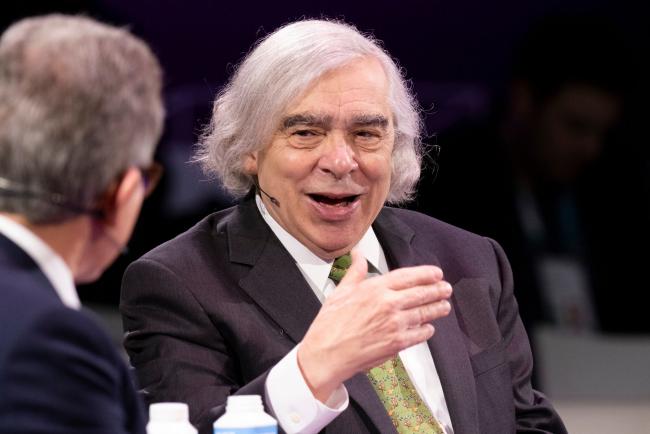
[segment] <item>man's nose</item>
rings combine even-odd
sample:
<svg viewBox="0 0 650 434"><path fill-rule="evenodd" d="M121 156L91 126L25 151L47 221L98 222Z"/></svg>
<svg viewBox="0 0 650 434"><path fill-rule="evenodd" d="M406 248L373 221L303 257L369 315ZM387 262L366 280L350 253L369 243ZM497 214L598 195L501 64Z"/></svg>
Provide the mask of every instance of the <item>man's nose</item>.
<svg viewBox="0 0 650 434"><path fill-rule="evenodd" d="M333 134L328 138L328 142L324 148L318 164L319 169L324 172L333 175L335 178L340 179L358 168L358 164L356 160L354 150L343 135Z"/></svg>

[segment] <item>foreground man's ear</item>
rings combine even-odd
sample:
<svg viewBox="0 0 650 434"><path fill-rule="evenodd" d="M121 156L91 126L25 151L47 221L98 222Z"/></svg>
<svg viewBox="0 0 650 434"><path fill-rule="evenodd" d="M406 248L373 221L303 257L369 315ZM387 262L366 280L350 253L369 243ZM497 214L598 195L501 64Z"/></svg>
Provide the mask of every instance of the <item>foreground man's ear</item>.
<svg viewBox="0 0 650 434"><path fill-rule="evenodd" d="M144 196L144 186L142 180L142 175L138 169L134 167L130 167L119 179L113 182L102 197L99 202L98 208L100 212L100 218L106 225L114 225L121 209L139 196Z"/></svg>

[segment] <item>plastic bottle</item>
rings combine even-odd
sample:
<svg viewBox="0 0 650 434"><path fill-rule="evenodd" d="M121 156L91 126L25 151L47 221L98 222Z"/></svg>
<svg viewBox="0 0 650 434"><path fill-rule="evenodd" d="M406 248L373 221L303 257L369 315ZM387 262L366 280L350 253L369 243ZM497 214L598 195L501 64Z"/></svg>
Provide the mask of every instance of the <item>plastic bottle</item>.
<svg viewBox="0 0 650 434"><path fill-rule="evenodd" d="M155 403L150 405L149 410L149 421L146 428L147 434L197 434L197 430L189 423L189 410L187 404L181 403L166 402L164 403Z"/></svg>
<svg viewBox="0 0 650 434"><path fill-rule="evenodd" d="M276 420L265 412L262 403L262 398L258 395L234 395L228 397L226 408L226 413L213 423L213 434L277 434L277 424Z"/></svg>

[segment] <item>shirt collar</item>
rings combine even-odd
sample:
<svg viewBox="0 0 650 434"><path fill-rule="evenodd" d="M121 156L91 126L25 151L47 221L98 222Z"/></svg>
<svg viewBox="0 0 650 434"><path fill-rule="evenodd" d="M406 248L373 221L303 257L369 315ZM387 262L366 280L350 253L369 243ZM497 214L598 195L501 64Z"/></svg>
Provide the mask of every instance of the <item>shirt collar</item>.
<svg viewBox="0 0 650 434"><path fill-rule="evenodd" d="M285 248L293 258L301 270L312 282L321 292L326 286L333 261L325 261L312 252L282 227L272 216L267 210L259 195L256 195L255 200L262 217ZM356 246L372 267L381 273L386 273L388 269L385 257L378 240L372 228L370 227Z"/></svg>
<svg viewBox="0 0 650 434"><path fill-rule="evenodd" d="M81 305L74 283L73 277L69 268L61 257L45 242L25 227L18 223L0 214L0 233L7 237L30 256L36 263L54 288L61 301L68 307L75 309L80 309Z"/></svg>

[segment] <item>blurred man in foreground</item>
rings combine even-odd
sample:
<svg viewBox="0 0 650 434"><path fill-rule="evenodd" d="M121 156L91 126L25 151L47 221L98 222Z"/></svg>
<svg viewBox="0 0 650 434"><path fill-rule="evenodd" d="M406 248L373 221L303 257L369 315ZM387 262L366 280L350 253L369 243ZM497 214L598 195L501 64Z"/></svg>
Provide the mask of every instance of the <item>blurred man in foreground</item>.
<svg viewBox="0 0 650 434"><path fill-rule="evenodd" d="M420 172L420 121L416 105L397 66L377 42L344 23L310 20L287 25L267 37L248 55L215 102L212 122L197 158L232 194L244 198L239 205L207 217L193 228L132 264L125 275L121 308L127 333L126 347L150 401L177 400L189 402L194 422L207 434L230 394L259 394L285 432L315 433L324 428L331 433L401 432L453 433L566 432L549 403L529 385L532 360L526 335L518 317L508 263L497 244L417 213L383 206L388 202L399 204L409 199Z"/></svg>
<svg viewBox="0 0 650 434"><path fill-rule="evenodd" d="M127 32L81 17L53 15L22 20L9 28L0 39L0 271L0 433L144 433L142 408L126 367L104 331L91 316L82 311L74 284L95 280L126 245L144 198L160 174L151 160L162 129L161 70L155 57L144 43Z"/></svg>

